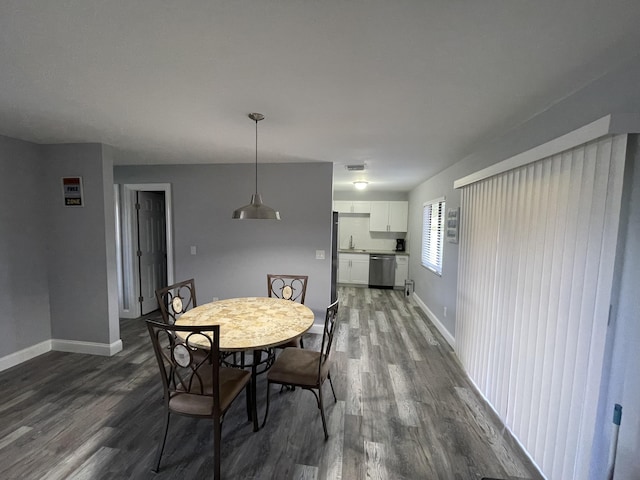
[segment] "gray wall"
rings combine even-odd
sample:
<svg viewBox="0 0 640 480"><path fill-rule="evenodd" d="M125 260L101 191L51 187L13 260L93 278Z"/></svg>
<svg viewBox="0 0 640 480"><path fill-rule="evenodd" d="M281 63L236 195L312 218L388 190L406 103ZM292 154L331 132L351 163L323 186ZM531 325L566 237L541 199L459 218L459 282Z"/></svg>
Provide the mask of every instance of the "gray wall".
<svg viewBox="0 0 640 480"><path fill-rule="evenodd" d="M446 209L458 207L460 202L459 192L453 189L453 181L555 138L611 113L640 113L640 56L633 60L559 102L493 141L473 148L474 152L456 164L428 180L409 193L409 241L411 277L415 280L415 292L433 313L451 336L455 337L455 310L458 256L457 245L445 243L442 277L438 277L420 265L421 211L423 203L441 196L446 196ZM624 405L623 420L626 438L632 442L620 448L637 447L640 430L638 399L639 377L627 368L612 368L610 372L604 372L608 380L602 395L609 399L608 403L602 402L600 408L607 415L601 415L601 433L594 442L593 458L599 460L606 459L612 411L612 399L625 397L635 400ZM619 314L622 319L617 325L609 352L620 351L620 357L615 359L615 365L638 365L638 350L628 348L629 343L638 346L637 288L640 277L640 271L637 267L638 243L636 235L632 248L626 252L624 265L634 262L635 267L617 271L618 280L627 291L635 291L621 300ZM621 461L620 469L632 473L628 478L640 478L640 466L636 455L630 455ZM624 393L617 392L624 383ZM449 312L444 318L444 306ZM633 320L628 319L633 311ZM639 186L635 183L634 192ZM608 335L613 335L611 328Z"/></svg>
<svg viewBox="0 0 640 480"><path fill-rule="evenodd" d="M46 220L49 197L47 192L43 191L45 175L41 148L33 144L0 136L0 323L2 330L0 337L0 358L51 338L47 268Z"/></svg>
<svg viewBox="0 0 640 480"><path fill-rule="evenodd" d="M174 230L175 281L195 277L199 304L211 301L212 297L225 298L241 296L265 296L267 291L266 273L309 274L306 304L316 312L316 319L324 318L324 312L330 301L330 274L332 165L328 163L260 164L258 188L266 204L280 211L282 221L231 220L233 210L248 203L255 188L254 164L237 165L219 164L211 165L119 166L114 169L114 181L119 184L136 183L170 183L172 188ZM316 250L325 250L325 260L315 260ZM190 255L190 246L197 246L197 255Z"/></svg>
<svg viewBox="0 0 640 480"><path fill-rule="evenodd" d="M109 273L115 266L115 235L113 213L112 165L107 161L107 165L103 165L102 148L100 144L45 145L47 181L46 185L49 201L47 221L47 260L49 283L52 337L58 339L111 344L119 339L119 327L114 337L114 323L118 323L117 310L113 308L114 298L117 306L117 289ZM84 208L64 207L61 195L61 179L65 176L83 176Z"/></svg>
<svg viewBox="0 0 640 480"><path fill-rule="evenodd" d="M0 337L0 358L52 339L67 342L86 342L110 345L119 341L119 328L117 312L117 287L115 273L115 243L112 165L109 160L103 160L102 146L97 144L44 145L40 146L0 136L0 250L2 268L0 272L0 298L3 333ZM83 176L85 206L81 208L64 208L61 181L62 176Z"/></svg>

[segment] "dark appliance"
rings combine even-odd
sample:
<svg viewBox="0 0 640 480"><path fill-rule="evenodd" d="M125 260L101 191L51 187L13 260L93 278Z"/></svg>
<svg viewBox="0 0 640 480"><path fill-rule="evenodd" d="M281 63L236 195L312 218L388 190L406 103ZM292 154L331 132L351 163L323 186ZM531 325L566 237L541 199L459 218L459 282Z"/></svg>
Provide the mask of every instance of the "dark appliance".
<svg viewBox="0 0 640 480"><path fill-rule="evenodd" d="M333 210L332 215L332 229L331 252L331 304L337 300L337 280L338 258L338 212Z"/></svg>
<svg viewBox="0 0 640 480"><path fill-rule="evenodd" d="M400 239L396 239L396 246L395 250L400 252L404 252L405 250L405 239L398 238Z"/></svg>
<svg viewBox="0 0 640 480"><path fill-rule="evenodd" d="M369 257L369 287L380 288L393 288L395 283L396 259L395 255L389 255L371 254Z"/></svg>

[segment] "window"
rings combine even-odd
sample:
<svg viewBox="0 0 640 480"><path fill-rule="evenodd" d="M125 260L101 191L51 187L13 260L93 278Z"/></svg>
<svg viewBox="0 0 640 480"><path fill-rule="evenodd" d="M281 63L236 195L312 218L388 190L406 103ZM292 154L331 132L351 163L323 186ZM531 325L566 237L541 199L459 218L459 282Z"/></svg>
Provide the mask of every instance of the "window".
<svg viewBox="0 0 640 480"><path fill-rule="evenodd" d="M438 199L428 202L423 205L423 221L422 240L421 261L422 265L439 275L442 275L442 258L444 227L444 221L445 199L443 197Z"/></svg>

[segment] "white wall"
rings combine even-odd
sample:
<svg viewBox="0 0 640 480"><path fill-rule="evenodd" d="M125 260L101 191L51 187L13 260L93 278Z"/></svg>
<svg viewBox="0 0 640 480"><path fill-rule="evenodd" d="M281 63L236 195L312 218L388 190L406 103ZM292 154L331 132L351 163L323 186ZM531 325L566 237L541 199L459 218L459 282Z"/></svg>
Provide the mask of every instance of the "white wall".
<svg viewBox="0 0 640 480"><path fill-rule="evenodd" d="M255 188L254 166L250 164L238 165L209 165L119 166L115 168L114 181L119 184L134 183L170 183L172 187L174 230L175 281L194 277L196 282L198 304L211 301L212 297L262 296L267 294L266 273L309 274L309 280L306 303L316 314L316 320L324 319L324 313L330 302L330 278L332 164L328 163L301 163L297 164L267 164L259 166L259 190L266 204L280 211L281 221L235 220L231 218L233 210L248 203ZM316 250L325 250L325 260L316 260ZM197 247L197 255L190 255L190 246Z"/></svg>
<svg viewBox="0 0 640 480"><path fill-rule="evenodd" d="M356 249L360 249L380 251L391 251L395 250L396 244L396 238L405 238L406 232L372 232L369 230L370 220L370 216L365 214L340 214L338 222L338 244L340 249L348 249L351 241Z"/></svg>

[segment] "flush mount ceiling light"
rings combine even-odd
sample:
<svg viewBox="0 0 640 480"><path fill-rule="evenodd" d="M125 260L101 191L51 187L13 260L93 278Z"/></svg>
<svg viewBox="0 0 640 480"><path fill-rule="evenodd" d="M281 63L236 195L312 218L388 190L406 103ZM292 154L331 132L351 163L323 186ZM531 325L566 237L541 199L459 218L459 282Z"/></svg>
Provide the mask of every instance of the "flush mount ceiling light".
<svg viewBox="0 0 640 480"><path fill-rule="evenodd" d="M355 181L353 183L356 189L360 190L364 190L367 187L368 183L367 181Z"/></svg>
<svg viewBox="0 0 640 480"><path fill-rule="evenodd" d="M258 122L265 118L263 114L257 113L251 113L247 116L253 120L254 120L256 127L256 142L255 165L255 192L251 197L251 203L235 210L232 216L233 219L263 219L280 220L280 216L279 212L262 203L262 199L260 194L258 194L257 149L258 128L257 127Z"/></svg>

